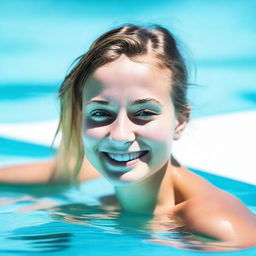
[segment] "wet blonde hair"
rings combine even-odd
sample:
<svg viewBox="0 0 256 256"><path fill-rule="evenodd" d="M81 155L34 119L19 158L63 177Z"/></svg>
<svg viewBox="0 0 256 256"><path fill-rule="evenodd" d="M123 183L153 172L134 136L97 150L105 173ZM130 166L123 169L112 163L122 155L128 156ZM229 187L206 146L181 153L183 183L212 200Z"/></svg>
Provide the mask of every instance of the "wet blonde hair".
<svg viewBox="0 0 256 256"><path fill-rule="evenodd" d="M84 150L82 136L82 97L84 88L89 75L97 69L107 63L115 61L122 53L131 59L145 55L150 55L160 67L170 70L172 75L171 88L171 95L174 105L176 113L183 114L187 112L187 101L186 97L187 85L187 68L177 46L176 41L171 33L166 29L157 25L146 27L131 25L125 25L109 31L101 36L94 42L86 53L79 58L76 64L65 78L59 91L60 104L61 108L60 119L57 133L61 132L61 140L58 153L57 162L57 167L62 178L66 181L73 181L78 176L84 157Z"/></svg>

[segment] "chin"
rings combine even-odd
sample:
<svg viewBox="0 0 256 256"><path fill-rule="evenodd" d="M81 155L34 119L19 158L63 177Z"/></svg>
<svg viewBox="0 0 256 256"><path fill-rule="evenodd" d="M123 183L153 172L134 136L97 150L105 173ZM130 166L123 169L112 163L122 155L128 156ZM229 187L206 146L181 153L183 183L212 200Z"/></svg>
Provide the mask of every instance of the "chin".
<svg viewBox="0 0 256 256"><path fill-rule="evenodd" d="M147 171L137 170L132 170L125 173L115 173L110 175L106 175L108 176L107 178L115 187L115 185L117 186L133 184L137 183L143 180L149 176L148 172Z"/></svg>

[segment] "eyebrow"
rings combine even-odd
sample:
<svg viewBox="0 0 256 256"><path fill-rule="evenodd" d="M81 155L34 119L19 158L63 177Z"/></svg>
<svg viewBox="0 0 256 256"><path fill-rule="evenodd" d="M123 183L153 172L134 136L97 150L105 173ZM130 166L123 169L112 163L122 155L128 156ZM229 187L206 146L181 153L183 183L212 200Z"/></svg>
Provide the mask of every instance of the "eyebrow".
<svg viewBox="0 0 256 256"><path fill-rule="evenodd" d="M111 105L110 104L108 101L103 100L91 100L87 103L85 104L88 105L95 103L94 104Z"/></svg>
<svg viewBox="0 0 256 256"><path fill-rule="evenodd" d="M143 99L139 99L134 101L132 101L131 105L137 105L144 104L150 102L152 102L158 105L162 106L162 104L157 100L153 98L147 98ZM101 100L91 100L85 105L95 104L110 105L110 102L109 101Z"/></svg>
<svg viewBox="0 0 256 256"><path fill-rule="evenodd" d="M136 105L148 103L149 102L153 102L157 104L158 105L162 106L162 104L157 100L153 98L147 98L143 99L139 99L132 102L132 105Z"/></svg>

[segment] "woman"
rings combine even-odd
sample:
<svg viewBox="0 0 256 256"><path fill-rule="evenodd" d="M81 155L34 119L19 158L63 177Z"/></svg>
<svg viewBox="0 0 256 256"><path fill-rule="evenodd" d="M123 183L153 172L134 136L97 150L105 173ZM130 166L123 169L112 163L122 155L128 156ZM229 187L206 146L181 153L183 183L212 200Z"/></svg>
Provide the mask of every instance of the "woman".
<svg viewBox="0 0 256 256"><path fill-rule="evenodd" d="M236 198L212 185L202 178L180 166L171 156L173 140L179 139L188 122L190 110L186 100L187 80L187 71L186 66L173 37L167 29L157 26L147 28L131 25L127 25L110 31L103 35L94 42L88 52L80 58L77 64L66 77L60 90L61 116L58 130L63 134L56 160L48 162L16 167L11 167L1 170L0 175L1 182L39 183L50 182L69 182L78 177L79 182L103 176L113 184L115 191L115 197L112 202L113 206L117 201L123 210L131 212L159 215L167 214L181 219L190 231L221 240L229 242L235 246L243 248L256 245L256 217Z"/></svg>

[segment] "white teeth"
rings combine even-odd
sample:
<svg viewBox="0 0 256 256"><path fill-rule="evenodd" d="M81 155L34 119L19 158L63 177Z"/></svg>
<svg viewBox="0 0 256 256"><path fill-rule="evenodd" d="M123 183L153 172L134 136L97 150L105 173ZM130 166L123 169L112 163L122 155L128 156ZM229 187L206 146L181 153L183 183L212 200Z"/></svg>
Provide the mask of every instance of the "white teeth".
<svg viewBox="0 0 256 256"><path fill-rule="evenodd" d="M107 153L108 156L112 159L119 162L125 162L133 160L140 157L143 153L144 152L136 152L132 153L121 154L113 153Z"/></svg>

